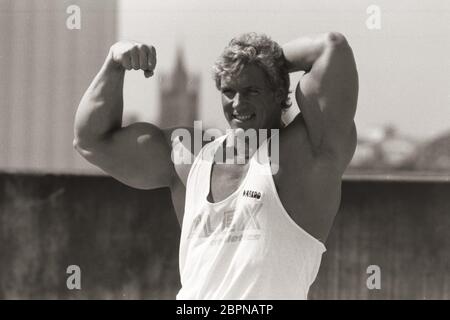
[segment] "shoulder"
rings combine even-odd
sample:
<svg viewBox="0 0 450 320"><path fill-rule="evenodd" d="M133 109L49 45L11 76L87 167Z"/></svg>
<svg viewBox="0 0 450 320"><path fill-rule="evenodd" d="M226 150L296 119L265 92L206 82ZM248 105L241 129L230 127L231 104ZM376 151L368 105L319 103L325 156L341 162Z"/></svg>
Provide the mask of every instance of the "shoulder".
<svg viewBox="0 0 450 320"><path fill-rule="evenodd" d="M318 145L312 141L308 128L302 113L299 113L286 127L280 130L280 159L285 158L285 162L294 161L298 159L309 162L313 165L321 167L326 167L342 173L346 168L352 158L356 148L357 137L355 124L353 123L352 128L347 136L344 136L339 139L339 144L332 148L329 148L325 140ZM322 138L327 140L327 137Z"/></svg>
<svg viewBox="0 0 450 320"><path fill-rule="evenodd" d="M317 154L316 150L313 146L312 140L308 133L308 132L303 114L300 112L292 121L279 131L279 154L280 160L300 157L305 158L305 157L311 160L318 155ZM274 149L271 150L275 151Z"/></svg>

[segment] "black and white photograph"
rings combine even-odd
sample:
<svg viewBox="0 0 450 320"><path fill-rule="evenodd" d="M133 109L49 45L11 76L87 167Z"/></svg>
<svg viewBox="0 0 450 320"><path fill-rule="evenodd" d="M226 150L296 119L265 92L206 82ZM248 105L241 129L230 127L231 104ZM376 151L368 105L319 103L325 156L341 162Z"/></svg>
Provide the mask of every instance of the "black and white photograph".
<svg viewBox="0 0 450 320"><path fill-rule="evenodd" d="M0 0L0 300L450 300L450 1L389 0L164 0ZM236 306L232 314L270 314L271 304ZM176 314L209 316L215 311L208 307L192 309L182 307Z"/></svg>

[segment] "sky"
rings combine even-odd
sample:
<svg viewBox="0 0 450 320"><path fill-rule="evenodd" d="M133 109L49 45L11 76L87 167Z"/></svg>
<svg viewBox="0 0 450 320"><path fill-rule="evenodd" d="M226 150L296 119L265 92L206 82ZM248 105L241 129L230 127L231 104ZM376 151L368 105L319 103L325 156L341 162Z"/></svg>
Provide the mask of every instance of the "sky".
<svg viewBox="0 0 450 320"><path fill-rule="evenodd" d="M154 78L146 79L141 72L127 72L124 90L125 112L136 112L142 120L153 122L158 116L158 74L172 70L177 46L183 47L185 60L189 70L201 76L200 116L206 125L221 128L227 128L221 109L220 96L211 78L211 66L232 37L244 32L252 31L265 33L281 44L302 36L312 36L329 31L339 31L345 35L353 50L358 68L360 84L358 104L355 120L359 132L363 133L375 127L388 124L396 126L402 134L420 140L428 140L450 130L450 0L425 1L421 0L396 1L380 0L342 0L338 1L320 0L270 0L207 0L159 1L119 0L118 38L152 44L156 48L158 61ZM380 30L370 30L365 24L371 13L365 12L371 4L380 7L381 26ZM291 74L291 86L294 87L301 74ZM299 108L294 102L288 117L293 117Z"/></svg>

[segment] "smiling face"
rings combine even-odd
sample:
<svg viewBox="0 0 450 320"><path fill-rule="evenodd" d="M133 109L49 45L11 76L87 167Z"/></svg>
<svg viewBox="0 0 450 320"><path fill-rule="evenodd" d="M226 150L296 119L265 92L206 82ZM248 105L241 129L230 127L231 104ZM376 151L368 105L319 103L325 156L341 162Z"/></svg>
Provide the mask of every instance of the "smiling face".
<svg viewBox="0 0 450 320"><path fill-rule="evenodd" d="M220 86L224 114L231 128L234 129L241 128L245 130L250 128L257 129L263 129L279 128L281 119L280 95L275 92L270 86L266 75L262 69L255 65L251 64L244 67L238 75L233 77L221 77Z"/></svg>

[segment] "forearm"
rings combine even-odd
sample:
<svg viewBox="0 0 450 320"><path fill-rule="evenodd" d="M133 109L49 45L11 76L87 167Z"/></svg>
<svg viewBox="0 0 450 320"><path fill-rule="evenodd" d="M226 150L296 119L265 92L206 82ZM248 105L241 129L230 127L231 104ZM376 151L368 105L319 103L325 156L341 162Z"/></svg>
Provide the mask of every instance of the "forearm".
<svg viewBox="0 0 450 320"><path fill-rule="evenodd" d="M122 123L123 105L123 87L125 70L112 61L110 52L101 69L92 82L83 96L76 112L74 129L75 143L80 145L89 145L104 138L109 133L121 128Z"/></svg>
<svg viewBox="0 0 450 320"><path fill-rule="evenodd" d="M326 49L340 42L345 41L345 39L340 33L331 32L333 33L325 33L312 38L308 37L304 37L296 39L287 43L282 47L284 55L289 67L289 72L305 71L309 72L312 68L314 64L320 57L324 53Z"/></svg>

